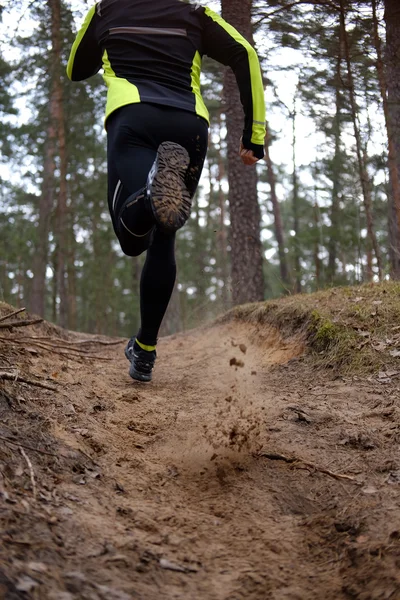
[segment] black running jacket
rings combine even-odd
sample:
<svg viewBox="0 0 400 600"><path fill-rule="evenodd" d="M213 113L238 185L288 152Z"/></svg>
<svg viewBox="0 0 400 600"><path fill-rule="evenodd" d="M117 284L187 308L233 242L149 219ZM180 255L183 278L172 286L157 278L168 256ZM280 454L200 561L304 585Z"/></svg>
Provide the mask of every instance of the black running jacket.
<svg viewBox="0 0 400 600"><path fill-rule="evenodd" d="M266 132L265 125L266 120L263 82L258 57L252 46L231 26L216 13L197 4L189 4L181 0L102 0L90 9L72 47L67 68L68 77L74 81L81 81L94 75L103 67L105 81L108 87L106 118L119 107L132 103L143 102L160 104L191 111L209 121L209 115L201 94L200 81L202 57L206 55L233 69L238 83L245 116L243 139L244 147L252 150L257 158L262 158Z"/></svg>

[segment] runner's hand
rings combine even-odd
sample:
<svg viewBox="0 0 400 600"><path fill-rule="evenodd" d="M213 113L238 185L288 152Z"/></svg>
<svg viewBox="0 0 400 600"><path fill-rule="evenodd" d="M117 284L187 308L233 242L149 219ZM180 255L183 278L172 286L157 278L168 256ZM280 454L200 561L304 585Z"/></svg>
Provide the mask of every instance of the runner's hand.
<svg viewBox="0 0 400 600"><path fill-rule="evenodd" d="M255 158L253 151L245 148L244 147L241 139L240 145L240 149L239 154L242 161L246 166L251 166L256 164L259 160L256 156Z"/></svg>

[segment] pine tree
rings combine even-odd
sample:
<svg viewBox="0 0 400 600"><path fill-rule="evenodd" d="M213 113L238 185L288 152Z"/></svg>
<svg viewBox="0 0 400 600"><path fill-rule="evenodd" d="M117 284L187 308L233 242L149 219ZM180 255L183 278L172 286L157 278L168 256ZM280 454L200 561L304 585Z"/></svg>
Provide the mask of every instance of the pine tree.
<svg viewBox="0 0 400 600"><path fill-rule="evenodd" d="M380 72L381 92L383 97L384 107L389 144L389 169L391 188L389 211L390 250L392 266L392 273L398 280L400 277L400 141L400 7L397 0L384 0L386 32L386 53L384 60L386 68L384 77L382 64L383 60L380 54L380 42L376 24L376 1L372 0L373 4L375 25L375 43L378 55L378 68Z"/></svg>
<svg viewBox="0 0 400 600"><path fill-rule="evenodd" d="M261 214L258 202L257 183L257 171L241 164L238 154L239 144L243 128L243 114L240 102L238 88L233 74L230 70L226 72L224 84L224 96L228 135L228 166L230 217L230 234L232 277L232 292L234 304L262 300L264 296L263 260L260 228ZM251 8L252 4L251 0L222 0L222 16L242 33L250 43L254 44L252 37Z"/></svg>

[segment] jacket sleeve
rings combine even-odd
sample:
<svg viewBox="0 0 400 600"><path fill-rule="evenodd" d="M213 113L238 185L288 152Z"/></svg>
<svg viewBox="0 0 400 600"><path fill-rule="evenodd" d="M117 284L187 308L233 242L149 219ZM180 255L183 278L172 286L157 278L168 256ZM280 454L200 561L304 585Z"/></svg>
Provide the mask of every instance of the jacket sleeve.
<svg viewBox="0 0 400 600"><path fill-rule="evenodd" d="M94 5L89 11L82 26L77 35L72 47L67 67L67 74L70 80L75 81L82 81L94 75L100 70L102 63L102 51L97 39L96 32L96 26L98 17L97 10L97 5Z"/></svg>
<svg viewBox="0 0 400 600"><path fill-rule="evenodd" d="M259 60L256 52L249 42L234 28L229 25L220 15L205 7L203 19L203 50L205 54L223 64L231 67L235 74L245 115L245 122L243 134L243 144L246 149L252 150L257 158L264 158L264 143L266 135L266 113L263 82Z"/></svg>

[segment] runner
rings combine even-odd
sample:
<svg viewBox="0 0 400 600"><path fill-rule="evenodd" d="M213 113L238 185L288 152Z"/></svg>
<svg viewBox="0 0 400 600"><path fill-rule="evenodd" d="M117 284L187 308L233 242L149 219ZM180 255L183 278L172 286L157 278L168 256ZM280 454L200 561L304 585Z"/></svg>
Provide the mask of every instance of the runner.
<svg viewBox="0 0 400 600"><path fill-rule="evenodd" d="M159 330L173 291L176 277L175 234L190 217L191 203L199 182L208 146L209 115L201 95L200 82L202 56L206 55L233 69L238 83L245 117L243 135L240 145L240 155L244 164L253 165L264 156L265 122L264 88L257 53L242 36L216 13L207 8L177 0L103 0L91 8L73 45L67 68L68 77L74 81L82 81L96 74L103 67L108 93L106 112L106 126L108 141L108 204L114 229L124 253L129 256L137 256L147 250L146 261L142 272L140 289L141 329L128 343L124 353L131 363L129 376L138 381L151 382Z"/></svg>

